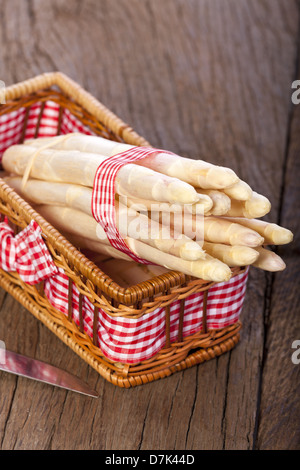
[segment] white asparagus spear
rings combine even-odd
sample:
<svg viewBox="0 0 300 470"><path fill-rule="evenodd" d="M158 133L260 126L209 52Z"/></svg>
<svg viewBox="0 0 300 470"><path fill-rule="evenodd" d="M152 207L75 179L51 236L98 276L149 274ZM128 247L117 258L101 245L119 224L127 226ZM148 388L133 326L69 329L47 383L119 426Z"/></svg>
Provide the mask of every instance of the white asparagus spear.
<svg viewBox="0 0 300 470"><path fill-rule="evenodd" d="M170 255L163 254L163 258L158 250L152 248L151 257L154 263L167 268L165 269L170 269L183 272L188 275L215 282L221 282L230 279L231 273L226 265L217 262L219 261L207 255L205 260L191 261L182 260ZM88 249L118 259L122 259L128 261L133 261L130 257L112 247L99 242L89 240L79 235L76 235L66 232L62 234L75 246L77 246L82 249ZM140 242L133 240L130 247L134 251L138 251L141 255L144 251L149 257L149 246L147 250L145 245Z"/></svg>
<svg viewBox="0 0 300 470"><path fill-rule="evenodd" d="M82 249L93 251L97 253L103 254L116 259L120 259L133 262L133 260L129 256L113 247L113 246L86 238L83 236L78 234L74 234L67 231L60 231L61 234L72 244L76 247Z"/></svg>
<svg viewBox="0 0 300 470"><path fill-rule="evenodd" d="M183 207L181 204L169 204L169 203L150 200L140 198L126 197L121 196L121 197L117 195L117 200L119 200L128 207L133 209L139 212L146 212L150 211L157 212L174 213L172 212L182 213Z"/></svg>
<svg viewBox="0 0 300 470"><path fill-rule="evenodd" d="M200 160L195 160L168 153L159 152L134 163L143 166L169 176L178 178L192 185L203 188L224 188L232 185L239 181L238 176L229 168L219 166ZM53 144L60 149L76 149L85 152L98 153L107 156L111 156L133 147L133 146L108 140L100 137L81 134L76 135L72 134L69 138L62 140L58 137L53 139ZM47 141L39 139L37 145L43 145ZM29 143L32 143L32 139Z"/></svg>
<svg viewBox="0 0 300 470"><path fill-rule="evenodd" d="M211 210L213 206L213 202L211 198L207 195L203 194L198 194L198 201L193 204L186 204L183 209L192 214L206 214Z"/></svg>
<svg viewBox="0 0 300 470"><path fill-rule="evenodd" d="M235 245L242 245L246 246L253 247L259 246L263 244L264 240L257 232L241 225L229 222L220 218L208 217L204 219L204 240L211 241L217 243L221 243Z"/></svg>
<svg viewBox="0 0 300 470"><path fill-rule="evenodd" d="M201 247L191 240L186 236L181 234L171 233L170 227L164 227L142 214L121 204L116 201L116 214L119 230L124 234L137 237L147 241L146 243L156 247L161 250L184 258L194 260L205 256ZM12 187L25 199L36 204L48 204L65 206L82 211L92 217L91 205L92 191L90 188L64 183L54 183L39 180L29 179L24 189L21 185L22 179L18 177L6 179L7 183Z"/></svg>
<svg viewBox="0 0 300 470"><path fill-rule="evenodd" d="M10 147L4 152L2 162L4 169L19 175L25 175L29 166L26 165L31 165L30 174L32 177L49 181L66 182L93 187L95 174L101 162L106 158L98 154L86 153L73 150L69 151L48 149L43 149L38 153L36 148L26 145L16 145ZM169 177L150 169L131 164L128 164L120 169L116 178L116 193L123 195L127 195L166 202L188 203L192 204L198 200L197 194L194 188L190 185L176 178ZM32 160L33 153L36 157Z"/></svg>
<svg viewBox="0 0 300 470"><path fill-rule="evenodd" d="M205 253L199 245L184 235L171 232L170 228L164 227L152 220L151 221L144 215L128 209L124 206L120 204L116 208L116 220L118 228L126 243L129 238L135 238L141 240L147 245L152 246L165 253L169 253L187 260L195 260L205 257ZM47 219L51 218L51 222L55 223L55 216L60 229L72 231L76 234L80 234L80 230L85 230L84 235L88 238L95 241L102 240L107 244L110 244L103 229L94 218L78 210L71 207L41 204L38 209Z"/></svg>
<svg viewBox="0 0 300 470"><path fill-rule="evenodd" d="M193 260L202 258L206 255L199 245L181 233L174 233L170 227L163 226L154 221L143 214L139 214L135 209L129 208L116 200L116 218L120 232L125 236L137 237L145 241L155 247L161 250L189 260ZM22 177L6 178L7 183L12 187L25 199L36 204L48 204L65 206L82 211L92 217L91 205L92 195L92 190L86 187L64 183L55 183L33 179L29 179L24 189L22 188Z"/></svg>
<svg viewBox="0 0 300 470"><path fill-rule="evenodd" d="M66 205L75 208L92 215L91 207L93 190L88 187L76 184L53 182L30 178L24 188L22 185L22 177L18 176L5 176L5 181L27 200L37 204L56 204ZM194 209L194 205L170 204L170 203L148 200L116 195L116 200L138 212L146 212L151 210L155 212L165 212L169 213L187 211L188 214L198 211Z"/></svg>
<svg viewBox="0 0 300 470"><path fill-rule="evenodd" d="M169 213L186 211L190 214L207 214L211 209L213 204L212 199L205 195L198 195L200 196L197 202L193 204L185 204L184 206L181 204L171 204L163 202L155 202L150 200L138 198L132 198L130 197L124 198L128 207L134 207L136 210L144 212L148 211L159 212L167 212Z"/></svg>
<svg viewBox="0 0 300 470"><path fill-rule="evenodd" d="M220 216L227 213L229 210L231 206L231 200L223 191L217 190L198 190L197 188L197 193L199 194L207 195L212 201L212 206L210 210L206 212L206 215L209 215Z"/></svg>
<svg viewBox="0 0 300 470"><path fill-rule="evenodd" d="M269 200L264 196L254 191L253 190L251 198L245 201L240 201L232 199L231 202L231 207L225 216L232 217L236 217L257 218L262 217L271 211L271 204Z"/></svg>
<svg viewBox="0 0 300 470"><path fill-rule="evenodd" d="M259 255L258 259L253 263L253 266L262 269L266 271L275 272L284 270L286 267L286 265L279 255L278 255L272 251L267 249L263 247L257 247L256 250L258 251Z"/></svg>
<svg viewBox="0 0 300 470"><path fill-rule="evenodd" d="M230 268L224 263L207 255L202 259L191 261L180 258L171 254L162 252L156 248L148 245L142 241L127 237L126 242L132 251L138 256L152 263L160 265L172 270L176 270L188 275L210 281L217 282L228 281L232 274ZM59 230L63 232L70 232L74 235L84 236L94 241L108 245L109 243L103 230L95 220L82 212L60 206L40 205L35 208L46 220Z"/></svg>
<svg viewBox="0 0 300 470"><path fill-rule="evenodd" d="M168 226L164 226L153 220L148 218L145 214L141 214L132 209L129 209L125 206L117 202L116 212L117 214L117 224L120 232L125 238L137 239L142 241L148 245L152 246L165 253L168 253L186 260L195 260L205 258L205 253L200 246L185 235L178 233L171 229L170 224Z"/></svg>
<svg viewBox="0 0 300 470"><path fill-rule="evenodd" d="M203 247L206 253L216 258L225 263L230 267L241 266L247 266L253 264L256 260L260 254L256 250L247 246L243 246L235 245L233 246L208 242L204 242Z"/></svg>
<svg viewBox="0 0 300 470"><path fill-rule="evenodd" d="M165 267L171 270L179 271L191 276L203 279L204 280L216 282L224 282L229 280L232 274L231 269L224 263L208 255L204 259L200 259L195 261L190 261L181 259L167 253L161 254L160 251L152 247L148 247L138 240L130 239L129 241L129 245L132 250L138 252L143 259L148 259L155 263Z"/></svg>
<svg viewBox="0 0 300 470"><path fill-rule="evenodd" d="M35 139L28 139L23 143L26 145L42 146L51 142L52 148L68 150L72 150L76 149L83 152L98 153L104 156L108 157L120 152L115 151L116 148L121 149L118 151L124 151L134 147L131 145L117 142L97 136L90 136L80 133L72 133L64 135L63 139L62 136L48 137L42 137Z"/></svg>
<svg viewBox="0 0 300 470"><path fill-rule="evenodd" d="M199 242L203 241L233 245L239 245L253 247L259 246L263 244L264 240L258 233L251 229L225 219L211 216L201 218L193 216L186 223L182 224L182 233ZM174 214L174 226L177 232L179 228L181 222L177 214Z"/></svg>
<svg viewBox="0 0 300 470"><path fill-rule="evenodd" d="M216 189L224 188L233 184L238 181L238 177L231 169L211 164L202 160L194 160L179 156L165 153L158 153L145 158L135 163L152 169L156 168L160 173L179 178L195 187L206 188L218 188Z"/></svg>
<svg viewBox="0 0 300 470"><path fill-rule="evenodd" d="M92 200L92 194L93 190L89 187L67 183L53 182L35 179L29 179L24 187L22 187L22 177L18 176L5 177L5 182L17 192L21 196L29 202L36 204L49 204L67 206L80 210L91 216L92 216L91 204Z"/></svg>
<svg viewBox="0 0 300 470"><path fill-rule="evenodd" d="M264 245L270 245L272 244L277 245L281 245L290 243L293 239L293 234L290 230L280 226L274 223L270 223L266 221L254 219L250 219L241 217L237 217L235 218L228 218L231 222L238 223L242 225L250 228L254 230L261 235L264 239Z"/></svg>
<svg viewBox="0 0 300 470"><path fill-rule="evenodd" d="M232 186L227 188L224 188L224 193L233 199L245 201L251 198L253 193L252 189L245 181L241 180L240 180Z"/></svg>

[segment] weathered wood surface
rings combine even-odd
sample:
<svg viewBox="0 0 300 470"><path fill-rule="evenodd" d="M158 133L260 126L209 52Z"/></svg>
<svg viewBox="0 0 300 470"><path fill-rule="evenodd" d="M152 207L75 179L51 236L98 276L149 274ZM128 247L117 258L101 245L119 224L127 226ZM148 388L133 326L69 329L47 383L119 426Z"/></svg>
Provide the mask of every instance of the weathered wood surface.
<svg viewBox="0 0 300 470"><path fill-rule="evenodd" d="M182 450L213 449L300 449L299 410L299 366L292 363L292 341L299 339L299 195L298 188L300 145L299 140L300 108L291 103L291 84L297 77L299 33L299 2L294 0L119 0L114 2L101 0L51 0L0 0L1 18L0 78L8 85L47 71L61 70L83 86L155 146L168 149L192 158L203 158L232 168L255 189L270 198L273 208L268 218L293 230L296 234L294 243L280 251L287 263L287 270L273 276L256 270L251 271L242 317L243 325L241 342L233 351L217 359L145 386L125 391L107 383L5 292L0 290L0 339L5 340L6 347L72 371L98 390L101 396L96 400L0 372L0 449L128 449Z"/></svg>

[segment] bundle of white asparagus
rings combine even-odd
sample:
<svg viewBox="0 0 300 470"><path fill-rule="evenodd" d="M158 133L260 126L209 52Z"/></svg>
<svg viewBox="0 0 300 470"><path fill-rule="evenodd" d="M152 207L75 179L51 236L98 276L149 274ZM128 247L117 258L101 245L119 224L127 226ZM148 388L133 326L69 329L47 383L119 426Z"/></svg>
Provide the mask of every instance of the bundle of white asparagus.
<svg viewBox="0 0 300 470"><path fill-rule="evenodd" d="M233 267L250 265L269 271L279 271L285 268L283 260L273 251L272 246L290 243L293 238L292 232L287 229L260 219L270 211L271 205L266 197L256 192L230 169L199 160L193 160L161 151L122 167L118 172L115 183L115 203L117 228L128 246L138 257L158 265L209 281L222 282L230 279ZM5 177L6 182L37 209L40 214L54 226L76 246L121 259L132 260L129 256L112 247L105 232L93 217L91 208L94 179L99 165L106 159L133 147L98 137L76 133L58 137L31 139L20 145L14 145L5 151L2 161L3 169L10 174Z"/></svg>

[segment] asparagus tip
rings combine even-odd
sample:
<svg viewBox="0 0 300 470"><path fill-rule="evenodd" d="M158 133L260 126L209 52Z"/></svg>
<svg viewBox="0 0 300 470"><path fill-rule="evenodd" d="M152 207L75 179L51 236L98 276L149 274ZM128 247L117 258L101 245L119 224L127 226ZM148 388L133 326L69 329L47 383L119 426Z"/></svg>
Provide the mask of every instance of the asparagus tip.
<svg viewBox="0 0 300 470"><path fill-rule="evenodd" d="M247 266L252 264L258 259L259 255L258 251L250 247L240 246L236 246L235 249L236 258L241 266Z"/></svg>
<svg viewBox="0 0 300 470"><path fill-rule="evenodd" d="M254 192L255 196L251 199L245 201L245 210L248 214L250 219L251 218L259 218L264 216L270 212L271 208L271 203L265 196L261 195L259 195L259 200L257 203L257 197L255 193Z"/></svg>
<svg viewBox="0 0 300 470"><path fill-rule="evenodd" d="M192 241L185 243L181 248L180 252L180 256L184 259L191 261L195 261L199 259L203 259L205 257L205 253L203 249L196 243Z"/></svg>
<svg viewBox="0 0 300 470"><path fill-rule="evenodd" d="M258 233L249 231L244 233L240 236L240 243L237 244L244 245L250 247L255 247L263 245L264 241L264 238L259 235Z"/></svg>
<svg viewBox="0 0 300 470"><path fill-rule="evenodd" d="M174 181L169 184L167 190L168 188L169 203L175 203L177 202L183 204L195 204L198 200L198 195L196 191L193 186L180 180Z"/></svg>
<svg viewBox="0 0 300 470"><path fill-rule="evenodd" d="M224 282L229 281L232 275L232 272L229 266L216 258L213 257L207 254L206 258L210 265L210 268L207 273L207 276L203 275L203 271L199 277L205 280L210 280L214 282Z"/></svg>
<svg viewBox="0 0 300 470"><path fill-rule="evenodd" d="M216 188L220 189L232 186L233 185L239 181L239 178L234 171L229 168L226 168L218 166L213 166L213 167L209 169L208 176L210 181L213 182L213 186Z"/></svg>
<svg viewBox="0 0 300 470"><path fill-rule="evenodd" d="M284 228L280 228L280 231L277 233L275 230L273 234L274 244L277 245L282 245L287 244L293 241L293 237L294 237L293 233L289 230Z"/></svg>
<svg viewBox="0 0 300 470"><path fill-rule="evenodd" d="M229 281L232 275L231 269L226 265L223 262L222 264L223 266L220 265L215 268L214 273L213 279L214 277L214 282L225 282Z"/></svg>
<svg viewBox="0 0 300 470"><path fill-rule="evenodd" d="M282 271L286 268L286 265L284 261L277 255L273 252L269 252L271 255L267 257L263 255L262 255L258 257L257 261L252 264L257 267L258 267L267 271L273 272L277 272Z"/></svg>

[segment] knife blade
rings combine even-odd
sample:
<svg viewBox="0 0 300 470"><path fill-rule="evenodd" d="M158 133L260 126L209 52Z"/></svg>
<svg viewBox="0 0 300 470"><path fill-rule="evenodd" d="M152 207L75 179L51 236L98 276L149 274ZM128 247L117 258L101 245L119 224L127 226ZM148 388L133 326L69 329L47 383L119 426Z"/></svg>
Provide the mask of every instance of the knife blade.
<svg viewBox="0 0 300 470"><path fill-rule="evenodd" d="M72 374L49 364L26 356L15 353L2 348L0 362L0 370L20 376L69 390L96 398L98 397L98 393L90 388L88 384L87 384L79 378Z"/></svg>

